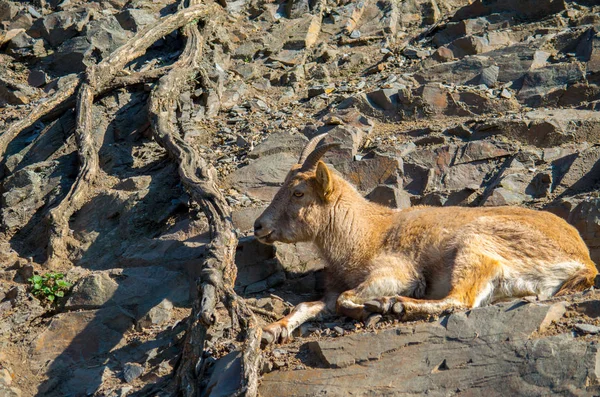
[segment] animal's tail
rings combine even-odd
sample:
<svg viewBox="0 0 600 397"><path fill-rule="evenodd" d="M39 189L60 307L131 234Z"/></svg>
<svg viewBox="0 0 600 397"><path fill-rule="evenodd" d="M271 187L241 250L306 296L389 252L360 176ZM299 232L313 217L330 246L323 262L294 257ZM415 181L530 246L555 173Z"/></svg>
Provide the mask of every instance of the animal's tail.
<svg viewBox="0 0 600 397"><path fill-rule="evenodd" d="M568 294L582 291L594 285L595 283L595 279L598 273L598 271L595 265L592 261L589 261L582 270L574 274L568 279L564 282L558 291L555 295L560 296Z"/></svg>

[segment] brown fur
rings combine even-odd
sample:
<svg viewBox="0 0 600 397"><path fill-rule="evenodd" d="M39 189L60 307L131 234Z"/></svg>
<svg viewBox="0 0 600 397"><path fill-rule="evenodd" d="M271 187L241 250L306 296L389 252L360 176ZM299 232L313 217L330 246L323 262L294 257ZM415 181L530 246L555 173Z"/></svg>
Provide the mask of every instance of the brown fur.
<svg viewBox="0 0 600 397"><path fill-rule="evenodd" d="M497 299L530 295L546 296L582 290L592 285L597 272L588 250L575 228L551 213L514 207L479 208L418 206L403 210L395 210L367 201L346 181L319 162L315 169L303 170L300 165L294 166L271 204L255 222L255 234L260 241L267 243L313 241L326 262L327 296L321 301L301 305L285 318L265 328L265 341L270 342L288 338L295 327L327 310L364 320L371 312L394 313L405 318L438 314L448 311L475 307Z"/></svg>

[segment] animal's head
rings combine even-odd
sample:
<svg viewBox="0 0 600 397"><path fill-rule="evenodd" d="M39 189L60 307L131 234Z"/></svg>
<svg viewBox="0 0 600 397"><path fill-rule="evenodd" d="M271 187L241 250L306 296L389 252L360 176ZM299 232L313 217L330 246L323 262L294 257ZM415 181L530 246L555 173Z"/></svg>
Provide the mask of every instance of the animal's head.
<svg viewBox="0 0 600 397"><path fill-rule="evenodd" d="M338 143L328 144L321 144L327 134L322 134L310 140L302 152L298 164L293 166L287 176L283 185L277 193L269 206L254 223L254 234L261 242L270 244L277 241L289 243L313 240L320 229L326 221L330 206L335 194L335 178L327 167L320 159L329 149L339 145Z"/></svg>

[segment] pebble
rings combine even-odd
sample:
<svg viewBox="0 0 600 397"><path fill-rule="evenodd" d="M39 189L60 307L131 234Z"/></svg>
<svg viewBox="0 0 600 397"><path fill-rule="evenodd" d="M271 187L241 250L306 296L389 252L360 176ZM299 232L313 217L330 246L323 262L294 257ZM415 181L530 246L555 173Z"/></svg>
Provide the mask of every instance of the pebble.
<svg viewBox="0 0 600 397"><path fill-rule="evenodd" d="M504 98L509 99L513 96L512 95L506 88L503 88L500 94L500 96Z"/></svg>
<svg viewBox="0 0 600 397"><path fill-rule="evenodd" d="M144 369L140 364L134 363L126 363L123 370L123 375L126 382L129 383L133 382L136 379L141 376L144 371Z"/></svg>
<svg viewBox="0 0 600 397"><path fill-rule="evenodd" d="M578 331L585 334L596 334L600 333L600 327L594 325L588 324L577 324L573 327Z"/></svg>

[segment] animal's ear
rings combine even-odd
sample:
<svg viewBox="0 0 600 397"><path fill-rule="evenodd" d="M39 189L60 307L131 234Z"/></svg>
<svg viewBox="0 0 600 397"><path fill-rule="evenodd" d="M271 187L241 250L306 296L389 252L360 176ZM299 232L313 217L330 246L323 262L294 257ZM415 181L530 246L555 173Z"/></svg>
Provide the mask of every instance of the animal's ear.
<svg viewBox="0 0 600 397"><path fill-rule="evenodd" d="M319 188L319 192L323 198L327 200L333 191L333 185L332 176L329 169L327 167L322 161L319 161L317 165L316 174L316 178Z"/></svg>

